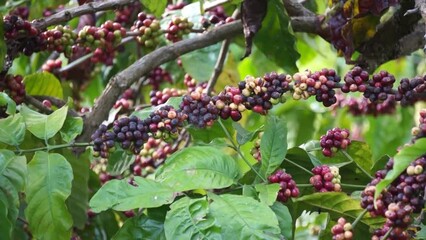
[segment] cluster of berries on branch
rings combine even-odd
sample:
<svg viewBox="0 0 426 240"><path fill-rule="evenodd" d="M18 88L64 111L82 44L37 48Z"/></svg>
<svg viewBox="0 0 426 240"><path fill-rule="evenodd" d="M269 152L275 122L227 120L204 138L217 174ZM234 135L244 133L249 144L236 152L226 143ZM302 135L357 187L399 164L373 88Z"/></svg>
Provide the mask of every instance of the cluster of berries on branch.
<svg viewBox="0 0 426 240"><path fill-rule="evenodd" d="M137 17L137 14L141 11L142 7L140 1L136 1L134 2L124 6L120 9L115 12L115 18L114 22L117 22L124 26L126 25L130 25Z"/></svg>
<svg viewBox="0 0 426 240"><path fill-rule="evenodd" d="M332 239L335 240L352 240L353 238L353 234L352 227L351 223L347 222L345 218L342 217L337 220L337 224L332 227L331 230L332 235L333 235Z"/></svg>
<svg viewBox="0 0 426 240"><path fill-rule="evenodd" d="M124 91L124 92L116 102L113 107L113 108L117 109L120 107L125 110L128 110L134 106L134 102L137 95L137 94L136 90L130 88Z"/></svg>
<svg viewBox="0 0 426 240"><path fill-rule="evenodd" d="M183 36L189 34L191 31L193 27L193 23L189 21L188 20L187 18L183 17L173 16L171 21L169 23L167 28L165 38L172 42L177 42L181 40L182 40Z"/></svg>
<svg viewBox="0 0 426 240"><path fill-rule="evenodd" d="M321 165L313 168L311 173L315 174L310 178L310 182L313 186L316 192L339 192L342 190L340 185L341 175L339 174L339 170L338 168L334 166Z"/></svg>
<svg viewBox="0 0 426 240"><path fill-rule="evenodd" d="M295 181L293 180L291 175L280 169L281 170L278 170L268 177L268 181L271 183L279 183L280 187L280 190L278 191L277 200L283 203L287 202L288 199L292 197L292 198L296 198L298 197L300 192L297 186Z"/></svg>
<svg viewBox="0 0 426 240"><path fill-rule="evenodd" d="M174 97L182 96L187 91L174 88L164 88L163 90L159 91L152 90L150 93L150 101L151 105L156 106L166 103L169 98Z"/></svg>
<svg viewBox="0 0 426 240"><path fill-rule="evenodd" d="M46 41L46 49L49 51L56 51L60 53L64 52L65 56L70 57L72 53L72 46L74 46L76 42L75 42L77 38L77 34L74 32L72 30L69 26L65 26L59 25L54 28L54 29L43 32L40 34Z"/></svg>
<svg viewBox="0 0 426 240"><path fill-rule="evenodd" d="M348 129L333 128L333 129L327 131L327 133L320 138L320 146L322 147L322 151L323 155L327 157L331 157L333 154L339 150L345 150L351 142L352 141L348 138L350 134Z"/></svg>
<svg viewBox="0 0 426 240"><path fill-rule="evenodd" d="M21 75L17 75L13 76L13 75L8 74L4 76L0 76L0 92L5 92L17 103L15 104L20 104L24 101L26 93L25 88L23 81L23 77Z"/></svg>
<svg viewBox="0 0 426 240"><path fill-rule="evenodd" d="M261 156L260 147L261 139L263 135L264 132L259 132L257 139L255 140L253 148L252 148L250 153L252 154L253 158L257 160L257 161L261 161Z"/></svg>
<svg viewBox="0 0 426 240"><path fill-rule="evenodd" d="M148 74L147 79L149 85L151 85L153 90L159 90L162 83L172 83L173 81L172 77L170 73L164 69L160 67L156 67Z"/></svg>
<svg viewBox="0 0 426 240"><path fill-rule="evenodd" d="M136 39L141 45L148 48L152 48L158 45L159 43L159 37L162 33L160 23L160 21L155 18L155 16L147 14L143 12L140 12L137 17L137 20L136 20L131 28L131 32L132 31L139 34L136 38Z"/></svg>
<svg viewBox="0 0 426 240"><path fill-rule="evenodd" d="M235 20L227 15L223 6L218 6L214 8L207 11L205 16L201 18L201 25L206 29L210 27L212 25L219 26L224 24L227 23L233 22Z"/></svg>

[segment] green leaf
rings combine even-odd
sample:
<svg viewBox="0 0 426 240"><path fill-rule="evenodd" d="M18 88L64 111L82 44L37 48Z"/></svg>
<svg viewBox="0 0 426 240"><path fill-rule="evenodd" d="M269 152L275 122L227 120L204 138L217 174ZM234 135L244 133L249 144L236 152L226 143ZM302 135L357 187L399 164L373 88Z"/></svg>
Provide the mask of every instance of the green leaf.
<svg viewBox="0 0 426 240"><path fill-rule="evenodd" d="M394 157L393 170L389 171L385 178L378 183L376 187L375 196L375 200L380 193L400 175L404 171L405 171L409 164L421 156L426 154L426 139L422 138L417 140L413 145L403 147Z"/></svg>
<svg viewBox="0 0 426 240"><path fill-rule="evenodd" d="M296 64L296 61L300 58L300 54L295 50L295 37L290 31L290 20L281 1L277 0L270 0L268 6L268 11L266 16L262 23L262 26L260 30L257 34L254 40L255 45L270 59L274 61L278 66L291 73L298 71Z"/></svg>
<svg viewBox="0 0 426 240"><path fill-rule="evenodd" d="M108 160L107 169L108 173L113 176L121 175L124 171L128 170L131 164L133 164L133 163L135 159L135 155L122 150L117 150L112 153Z"/></svg>
<svg viewBox="0 0 426 240"><path fill-rule="evenodd" d="M215 64L217 60L221 46L221 44L216 44L207 47L190 52L181 56L182 65L185 71L193 78L199 82L203 82L209 80L214 69Z"/></svg>
<svg viewBox="0 0 426 240"><path fill-rule="evenodd" d="M209 207L208 202L205 198L193 199L185 197L180 199L171 205L166 217L164 224L166 239L183 239L181 240L190 239L222 239L220 235L220 230L214 217L209 214Z"/></svg>
<svg viewBox="0 0 426 240"><path fill-rule="evenodd" d="M213 147L202 146L186 148L170 156L162 167L157 173L156 179L164 184L168 185L176 191L184 191L198 189L218 189L228 187L237 181L239 174L238 166L232 158L221 150Z"/></svg>
<svg viewBox="0 0 426 240"><path fill-rule="evenodd" d="M309 212L303 211L301 215L296 219L295 228L295 239L305 239L316 240L321 239L320 237L322 233L326 228L329 221L329 214L327 213ZM313 233L312 229L316 229L321 231L320 234L316 233Z"/></svg>
<svg viewBox="0 0 426 240"><path fill-rule="evenodd" d="M7 47L6 46L4 35L3 18L3 16L4 15L0 14L0 66L2 66L3 67L6 54ZM5 4L0 3L0 7L1 6Z"/></svg>
<svg viewBox="0 0 426 240"><path fill-rule="evenodd" d="M23 104L21 108L21 113L24 118L27 128L30 132L38 138L46 140L54 136L62 127L65 121L67 115L68 107L69 106L65 106L55 111L49 115L45 115L32 110Z"/></svg>
<svg viewBox="0 0 426 240"><path fill-rule="evenodd" d="M244 128L238 122L234 122L233 121L232 126L237 132L237 137L236 135L237 142L239 145L243 145L248 142L254 140L254 139L260 131L259 129L253 132L249 131Z"/></svg>
<svg viewBox="0 0 426 240"><path fill-rule="evenodd" d="M15 114L16 110L16 104L6 93L2 92L0 92L0 106L6 106L7 104L6 113L10 115ZM2 66L1 64L0 66Z"/></svg>
<svg viewBox="0 0 426 240"><path fill-rule="evenodd" d="M315 208L320 208L328 212L335 218L341 217L345 217L349 221L354 220L365 210L360 207L360 201L350 198L346 193L340 192L329 192L325 193L316 193L297 198L294 202L303 203L312 206ZM358 224L362 227L356 229L368 231L371 226L379 226L384 223L384 218L373 218L367 213Z"/></svg>
<svg viewBox="0 0 426 240"><path fill-rule="evenodd" d="M13 226L12 222L8 219L7 214L8 216L8 209L5 202L4 204L3 201L0 200L0 222L1 220L0 229L0 234L4 239L5 240L11 240L12 238Z"/></svg>
<svg viewBox="0 0 426 240"><path fill-rule="evenodd" d="M157 106L146 108L143 109L139 111L135 111L130 115L132 116L136 116L141 119L145 119L148 118L151 113L159 109L164 106L171 106L175 109L178 109L180 104L182 101L182 97L171 97L163 104L161 104Z"/></svg>
<svg viewBox="0 0 426 240"><path fill-rule="evenodd" d="M89 159L90 152L88 151L78 157L73 153L69 150L63 151L64 155L68 161L71 165L73 172L73 177L71 193L69 197L66 201L67 208L72 210L70 212L72 216L73 221L73 225L80 229L84 229L85 225L87 221L87 213L89 197L89 189L88 185L90 164Z"/></svg>
<svg viewBox="0 0 426 240"><path fill-rule="evenodd" d="M150 12L154 13L157 17L162 16L160 15L164 12L167 2L167 0L141 0L142 4L147 8L148 8Z"/></svg>
<svg viewBox="0 0 426 240"><path fill-rule="evenodd" d="M259 198L261 202L266 204L269 206L273 205L276 200L278 192L280 189L280 185L277 183L273 183L275 184L266 184L268 185L263 184L259 184L255 185L257 192L259 192Z"/></svg>
<svg viewBox="0 0 426 240"><path fill-rule="evenodd" d="M19 191L22 191L25 185L27 172L26 159L24 156L16 156L12 151L1 149L0 152L0 204L6 208L5 210L1 210L1 206L0 207L0 213L1 225L5 224L5 226L0 227L0 233L4 233L12 231L13 226L18 216L19 206ZM10 236L10 234L0 234L2 236Z"/></svg>
<svg viewBox="0 0 426 240"><path fill-rule="evenodd" d="M28 185L26 189L26 194L28 205L25 212L31 231L34 237L40 239L65 239L69 240L71 236L72 221L72 217L68 211L65 202L71 193L72 183L73 178L71 165L68 162L62 155L55 153L50 153L38 151L28 165Z"/></svg>
<svg viewBox="0 0 426 240"><path fill-rule="evenodd" d="M208 195L213 201L210 206L210 212L213 217L215 217L218 224L221 228L222 239L239 239L243 240L248 239L279 239L280 230L277 218L272 210L265 204L259 202L250 197L229 194L217 195L210 193Z"/></svg>
<svg viewBox="0 0 426 240"><path fill-rule="evenodd" d="M201 129L197 127L191 125L187 128L189 133L190 133L194 142L198 142L209 143L220 138L226 138L227 136L218 121L215 121L213 125L207 128L203 129ZM234 131L234 129L231 124L233 122L229 119L227 120L220 120L231 135L233 135Z"/></svg>
<svg viewBox="0 0 426 240"><path fill-rule="evenodd" d="M265 130L261 140L260 147L262 159L261 163L260 174L265 178L271 174L284 160L285 156L287 152L287 140L286 142L287 135L287 131L286 124L284 120L275 116L268 116L265 125Z"/></svg>
<svg viewBox="0 0 426 240"><path fill-rule="evenodd" d="M142 215L130 218L125 221L123 225L112 239L113 240L125 240L129 239L148 240L154 239L159 240L165 240L164 226L162 222L158 221L147 216L142 214Z"/></svg>
<svg viewBox="0 0 426 240"><path fill-rule="evenodd" d="M3 119L0 119L0 142L2 142L6 144L14 146L18 146L24 140L25 134L25 130L26 130L24 121L23 117L19 114L15 114Z"/></svg>
<svg viewBox="0 0 426 240"><path fill-rule="evenodd" d="M158 207L165 204L171 203L174 199L176 190L169 187L161 183L156 182L152 180L139 177L135 177L134 182L136 186L129 184L127 179L109 181L104 185L100 189L92 198L89 204L94 212L100 212L111 208L118 211L125 211L137 208L147 208Z"/></svg>
<svg viewBox="0 0 426 240"><path fill-rule="evenodd" d="M275 202L271 207L272 210L275 214L278 220L280 229L281 229L281 233L285 238L286 239L292 239L293 231L293 222L292 217L287 207L288 206L286 206L279 202Z"/></svg>
<svg viewBox="0 0 426 240"><path fill-rule="evenodd" d="M418 240L426 239L426 224L425 226L422 222L420 226L421 230L416 233L416 238L414 239L420 239Z"/></svg>
<svg viewBox="0 0 426 240"><path fill-rule="evenodd" d="M23 81L25 85L25 90L28 95L47 96L55 97L61 99L63 98L63 92L62 87L60 81L56 77L56 76L48 72L38 72L25 76Z"/></svg>
<svg viewBox="0 0 426 240"><path fill-rule="evenodd" d="M67 116L63 125L63 126L60 131L61 136L63 140L67 143L68 143L75 139L82 132L83 128L83 119L80 117L73 117Z"/></svg>

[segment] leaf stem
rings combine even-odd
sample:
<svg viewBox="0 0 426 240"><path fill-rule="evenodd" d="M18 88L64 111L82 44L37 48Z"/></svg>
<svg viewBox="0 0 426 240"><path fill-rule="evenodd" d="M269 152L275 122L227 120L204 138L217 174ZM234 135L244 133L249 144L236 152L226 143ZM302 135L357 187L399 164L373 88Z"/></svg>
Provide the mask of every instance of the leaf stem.
<svg viewBox="0 0 426 240"><path fill-rule="evenodd" d="M388 238L390 235L393 229L393 227L391 227L386 233L382 239L383 240L389 239Z"/></svg>
<svg viewBox="0 0 426 240"><path fill-rule="evenodd" d="M73 147L82 147L93 146L93 144L91 143L67 143L69 144L54 145L30 149L21 149L14 151L16 154L20 154L29 153L37 151L42 151L46 150L48 151L62 148Z"/></svg>
<svg viewBox="0 0 426 240"><path fill-rule="evenodd" d="M359 221L363 218L368 211L366 208L354 221L351 225L352 225L352 228L356 228L355 227Z"/></svg>
<svg viewBox="0 0 426 240"><path fill-rule="evenodd" d="M285 158L285 160L297 167L301 169L307 173L311 175L314 175L312 172L300 165L287 158Z"/></svg>
<svg viewBox="0 0 426 240"><path fill-rule="evenodd" d="M267 182L265 178L263 178L260 174L249 162L244 156L241 151L240 149L235 143L229 132L223 124L221 120L219 118L219 123L224 132L231 143L232 144L232 148L240 155L243 160L250 168L263 182Z"/></svg>
<svg viewBox="0 0 426 240"><path fill-rule="evenodd" d="M341 150L341 151L346 158L349 158L347 159L351 161L349 162L354 162L358 168L359 169L366 175L371 179L373 179L373 177L364 169L357 164L353 159L345 150Z"/></svg>
<svg viewBox="0 0 426 240"><path fill-rule="evenodd" d="M344 187L360 188L364 189L366 187L364 185L360 185L350 184L340 183L341 186Z"/></svg>

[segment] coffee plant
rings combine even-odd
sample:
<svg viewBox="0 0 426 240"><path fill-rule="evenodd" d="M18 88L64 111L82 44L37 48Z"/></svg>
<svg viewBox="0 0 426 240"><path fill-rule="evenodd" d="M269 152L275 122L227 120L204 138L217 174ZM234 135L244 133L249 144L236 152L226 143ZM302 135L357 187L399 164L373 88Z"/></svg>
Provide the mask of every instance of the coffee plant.
<svg viewBox="0 0 426 240"><path fill-rule="evenodd" d="M425 215L426 191L426 41L425 33L426 3L419 0L302 1L286 0L142 0L0 1L0 239L115 239L290 239L381 240L426 239Z"/></svg>

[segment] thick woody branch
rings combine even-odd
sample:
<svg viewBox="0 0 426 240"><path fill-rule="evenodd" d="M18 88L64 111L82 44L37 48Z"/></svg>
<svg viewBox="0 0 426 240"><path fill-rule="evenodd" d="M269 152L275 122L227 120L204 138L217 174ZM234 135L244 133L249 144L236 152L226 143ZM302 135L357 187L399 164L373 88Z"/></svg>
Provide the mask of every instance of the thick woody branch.
<svg viewBox="0 0 426 240"><path fill-rule="evenodd" d="M90 14L98 12L107 10L116 9L122 6L130 4L138 0L108 0L110 1L95 2L84 4L80 6L75 7L63 10L49 17L42 19L36 20L32 23L34 27L40 29L44 29L50 26L59 24L65 22L69 21L74 18L87 14Z"/></svg>
<svg viewBox="0 0 426 240"><path fill-rule="evenodd" d="M314 17L317 15L311 11L303 6L302 4L296 1L292 0L283 0L283 3L286 10L289 16L294 17L298 16L309 17Z"/></svg>
<svg viewBox="0 0 426 240"><path fill-rule="evenodd" d="M171 45L162 47L146 55L124 70L111 78L103 93L102 94L95 103L92 111L88 114L84 124L84 132L76 141L88 141L92 133L108 116L109 111L113 106L116 100L121 94L140 78L148 73L158 66L175 59L184 54L216 43L228 38L242 33L242 26L241 21L237 21L222 26L190 39L184 40Z"/></svg>

